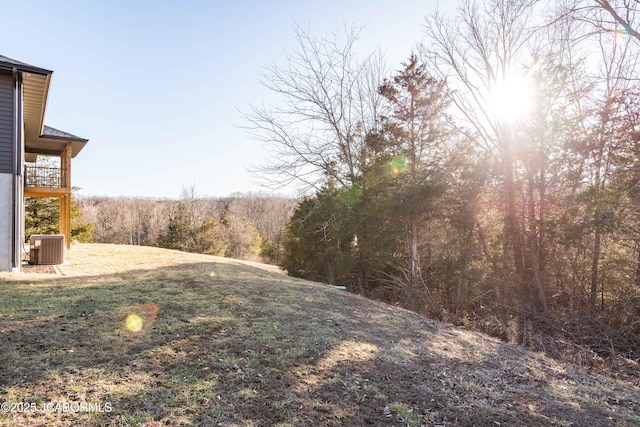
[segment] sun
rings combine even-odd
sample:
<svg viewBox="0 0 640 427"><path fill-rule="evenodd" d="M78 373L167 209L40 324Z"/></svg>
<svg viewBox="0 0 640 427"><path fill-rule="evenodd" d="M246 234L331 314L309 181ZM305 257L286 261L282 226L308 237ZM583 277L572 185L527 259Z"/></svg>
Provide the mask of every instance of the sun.
<svg viewBox="0 0 640 427"><path fill-rule="evenodd" d="M513 122L523 117L531 109L533 102L533 92L531 82L524 76L513 75L494 81L490 88L488 98L490 110L496 119L508 122Z"/></svg>

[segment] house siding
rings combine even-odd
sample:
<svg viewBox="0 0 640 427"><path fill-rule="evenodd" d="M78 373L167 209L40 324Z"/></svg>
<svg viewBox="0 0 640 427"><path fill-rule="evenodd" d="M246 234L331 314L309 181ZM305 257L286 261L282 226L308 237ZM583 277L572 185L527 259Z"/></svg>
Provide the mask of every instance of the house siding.
<svg viewBox="0 0 640 427"><path fill-rule="evenodd" d="M13 157L15 136L14 127L15 120L14 111L14 80L12 76L0 74L0 271L13 270L16 264L15 251L16 238L15 233L15 216L14 207L15 187Z"/></svg>
<svg viewBox="0 0 640 427"><path fill-rule="evenodd" d="M14 111L14 78L10 76L0 74L0 173L14 173L13 157L14 145L14 138L15 134L14 129L15 118Z"/></svg>

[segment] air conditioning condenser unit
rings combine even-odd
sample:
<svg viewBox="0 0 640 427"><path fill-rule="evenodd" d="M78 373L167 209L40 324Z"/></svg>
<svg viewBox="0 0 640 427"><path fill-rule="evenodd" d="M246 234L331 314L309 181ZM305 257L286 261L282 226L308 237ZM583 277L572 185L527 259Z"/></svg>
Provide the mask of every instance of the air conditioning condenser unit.
<svg viewBox="0 0 640 427"><path fill-rule="evenodd" d="M30 262L40 265L54 265L63 264L64 260L64 256L65 240L64 235L47 235L38 234L30 236Z"/></svg>

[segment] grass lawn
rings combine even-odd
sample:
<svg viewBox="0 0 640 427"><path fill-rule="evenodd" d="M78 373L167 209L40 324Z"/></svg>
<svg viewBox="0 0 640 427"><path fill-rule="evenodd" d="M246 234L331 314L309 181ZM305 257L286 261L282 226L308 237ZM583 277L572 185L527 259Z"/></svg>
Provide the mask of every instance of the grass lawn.
<svg viewBox="0 0 640 427"><path fill-rule="evenodd" d="M319 284L290 278L268 267L221 258L143 247L83 244L69 250L61 274L0 273L0 404L1 426L289 426L431 425L450 426L640 426L640 389L629 382L583 372L579 368L473 333Z"/></svg>

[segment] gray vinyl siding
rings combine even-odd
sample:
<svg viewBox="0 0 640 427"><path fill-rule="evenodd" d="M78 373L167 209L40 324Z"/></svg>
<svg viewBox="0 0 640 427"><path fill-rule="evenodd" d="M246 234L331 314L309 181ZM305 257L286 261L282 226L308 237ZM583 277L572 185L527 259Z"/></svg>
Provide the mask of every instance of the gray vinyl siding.
<svg viewBox="0 0 640 427"><path fill-rule="evenodd" d="M14 116L14 98L13 94L14 82L12 77L0 74L0 173L14 173L13 160L14 128L15 119Z"/></svg>

